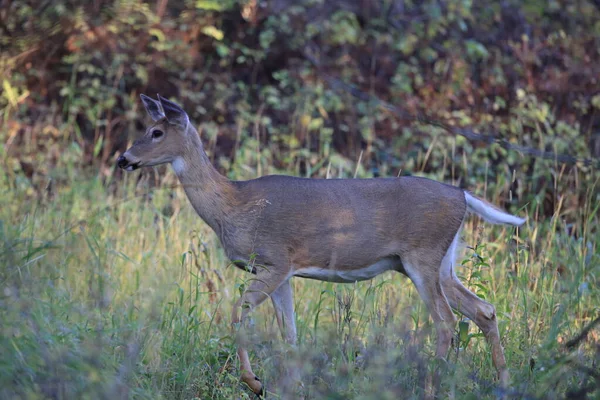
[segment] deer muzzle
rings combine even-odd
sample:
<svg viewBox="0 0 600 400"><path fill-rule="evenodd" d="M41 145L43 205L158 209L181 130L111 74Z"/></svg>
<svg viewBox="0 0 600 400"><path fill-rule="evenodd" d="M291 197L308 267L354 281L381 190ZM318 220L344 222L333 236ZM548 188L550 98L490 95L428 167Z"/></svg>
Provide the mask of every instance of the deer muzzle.
<svg viewBox="0 0 600 400"><path fill-rule="evenodd" d="M138 168L139 168L139 161L135 162L133 162L126 157L126 155L121 155L117 160L117 165L118 167L127 171L132 171Z"/></svg>

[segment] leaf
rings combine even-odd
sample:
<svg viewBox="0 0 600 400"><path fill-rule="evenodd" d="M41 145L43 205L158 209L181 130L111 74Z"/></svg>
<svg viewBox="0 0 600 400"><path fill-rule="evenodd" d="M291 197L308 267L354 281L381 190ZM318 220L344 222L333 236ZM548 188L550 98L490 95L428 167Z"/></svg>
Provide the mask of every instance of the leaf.
<svg viewBox="0 0 600 400"><path fill-rule="evenodd" d="M238 286L238 291L242 297L246 290L246 285L243 283Z"/></svg>
<svg viewBox="0 0 600 400"><path fill-rule="evenodd" d="M600 109L600 94L598 95L593 96L591 100L591 104L596 108Z"/></svg>
<svg viewBox="0 0 600 400"><path fill-rule="evenodd" d="M16 107L18 103L17 102L17 98L18 98L16 90L13 87L7 80L4 80L3 83L4 95L8 101L11 105L11 106Z"/></svg>
<svg viewBox="0 0 600 400"><path fill-rule="evenodd" d="M338 11L331 17L331 41L336 44L340 45L347 44L357 44L360 38L361 32L361 28L356 15L348 11Z"/></svg>
<svg viewBox="0 0 600 400"><path fill-rule="evenodd" d="M159 29L155 28L151 28L150 30L149 28L149 34L156 37L159 42L164 42L166 38L165 34Z"/></svg>
<svg viewBox="0 0 600 400"><path fill-rule="evenodd" d="M217 40L220 41L224 38L224 32L220 30L213 26L206 26L202 28L201 32L208 36L212 37Z"/></svg>
<svg viewBox="0 0 600 400"><path fill-rule="evenodd" d="M474 40L466 40L466 50L467 54L471 59L478 60L485 60L489 57L489 53L484 45Z"/></svg>
<svg viewBox="0 0 600 400"><path fill-rule="evenodd" d="M322 118L313 118L308 125L308 129L311 130L316 130L323 126L324 121L323 120Z"/></svg>
<svg viewBox="0 0 600 400"><path fill-rule="evenodd" d="M236 4L238 0L198 0L196 3L196 8L204 10L213 11L224 11L231 10Z"/></svg>
<svg viewBox="0 0 600 400"><path fill-rule="evenodd" d="M184 266L186 261L188 252L187 251L183 253L181 257L181 265Z"/></svg>
<svg viewBox="0 0 600 400"><path fill-rule="evenodd" d="M216 45L216 50L218 54L221 58L223 58L229 55L230 51L228 47L226 45L219 43L217 44Z"/></svg>
<svg viewBox="0 0 600 400"><path fill-rule="evenodd" d="M261 33L259 37L261 47L264 49L268 49L275 40L276 36L274 31L270 29L269 29L262 32Z"/></svg>
<svg viewBox="0 0 600 400"><path fill-rule="evenodd" d="M419 40L417 36L413 34L409 34L409 35L404 36L398 45L398 49L405 55L407 55L411 54L414 50Z"/></svg>
<svg viewBox="0 0 600 400"><path fill-rule="evenodd" d="M100 136L96 142L94 146L93 154L95 158L96 157L98 156L101 149L102 149L103 139L105 137L101 136Z"/></svg>
<svg viewBox="0 0 600 400"><path fill-rule="evenodd" d="M461 343L467 344L469 339L468 330L469 332L469 324L467 321L461 320L458 325L459 333L459 339Z"/></svg>

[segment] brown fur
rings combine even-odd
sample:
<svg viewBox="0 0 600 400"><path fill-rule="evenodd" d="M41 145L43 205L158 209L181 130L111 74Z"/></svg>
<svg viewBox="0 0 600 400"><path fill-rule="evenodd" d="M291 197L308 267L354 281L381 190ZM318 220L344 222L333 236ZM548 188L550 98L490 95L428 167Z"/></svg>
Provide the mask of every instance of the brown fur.
<svg viewBox="0 0 600 400"><path fill-rule="evenodd" d="M387 256L403 256L418 249L437 252L442 258L462 222L466 209L464 195L462 190L430 180L410 177L383 179L345 179L335 180L305 179L282 176L268 176L245 182L234 182L240 201L251 205L259 199L265 199L268 203L260 212L260 218L247 214L244 207L229 216L222 229L236 232L232 241L223 243L229 255L240 258L256 252L260 263L271 265L292 261L294 268L313 266L325 268L352 269L365 267ZM336 263L331 262L331 254L337 254Z"/></svg>

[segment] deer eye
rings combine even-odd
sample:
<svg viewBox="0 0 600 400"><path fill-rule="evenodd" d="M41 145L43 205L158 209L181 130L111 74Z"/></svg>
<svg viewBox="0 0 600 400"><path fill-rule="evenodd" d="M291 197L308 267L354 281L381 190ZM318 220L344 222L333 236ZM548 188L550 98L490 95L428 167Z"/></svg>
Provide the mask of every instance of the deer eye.
<svg viewBox="0 0 600 400"><path fill-rule="evenodd" d="M151 136L152 134L152 138L155 139L159 138L163 136L164 132L160 130L153 130Z"/></svg>

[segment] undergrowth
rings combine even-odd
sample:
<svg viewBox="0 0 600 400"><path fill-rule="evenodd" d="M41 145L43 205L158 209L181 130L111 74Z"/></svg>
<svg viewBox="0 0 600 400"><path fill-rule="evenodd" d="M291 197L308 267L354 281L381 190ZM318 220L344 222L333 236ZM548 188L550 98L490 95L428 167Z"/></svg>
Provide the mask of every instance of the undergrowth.
<svg viewBox="0 0 600 400"><path fill-rule="evenodd" d="M104 180L99 176L86 178L71 170L73 183L33 195L27 187L2 175L0 219L0 398L131 398L200 399L253 398L250 392L241 385L230 323L231 307L248 276L229 265L212 231L194 214L171 172L148 171ZM569 192L557 199L553 218L535 220L541 200L521 203L513 210L530 218L522 229L493 227L471 218L464 228L464 250L457 273L469 288L496 306L501 336L512 378L509 389L498 389L489 350L479 330L464 317L457 326L455 345L450 353L442 387L444 397L466 399L507 395L513 398L592 398L600 394L597 367L599 359L598 330L591 329L582 340L566 345L600 314L600 271L597 176L579 173L579 186L588 190L578 209L569 208ZM299 345L296 352L281 343L270 304L262 305L254 314L252 357L256 372L270 389L285 399L292 395L277 382L285 381L287 367L300 369L306 398L355 399L420 398L423 394L424 380L433 355L435 337L428 314L411 283L400 274L386 273L371 281L348 285L293 279ZM469 188L495 202L506 177L500 176ZM352 177L355 166L335 173ZM326 176L326 164L316 174ZM521 181L519 173L511 179Z"/></svg>

